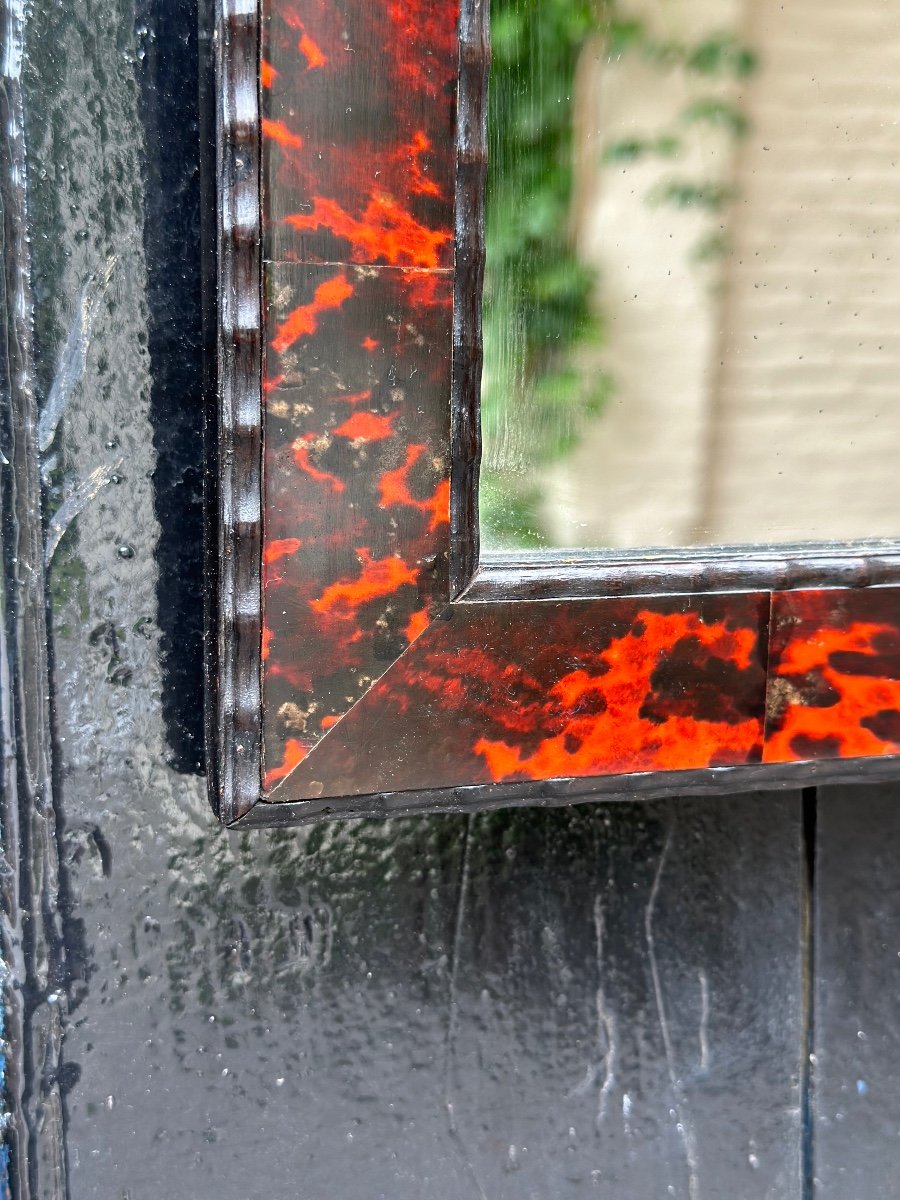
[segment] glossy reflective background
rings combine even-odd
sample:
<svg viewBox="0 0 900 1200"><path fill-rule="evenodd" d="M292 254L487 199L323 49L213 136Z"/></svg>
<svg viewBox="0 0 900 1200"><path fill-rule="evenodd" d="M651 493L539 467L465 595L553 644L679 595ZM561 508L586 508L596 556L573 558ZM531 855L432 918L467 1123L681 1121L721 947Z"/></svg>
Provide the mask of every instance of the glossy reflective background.
<svg viewBox="0 0 900 1200"><path fill-rule="evenodd" d="M900 357L898 115L900 104L900 16L885 0L586 0L491 0L492 46L483 402L482 535L487 548L684 546L897 536Z"/></svg>
<svg viewBox="0 0 900 1200"><path fill-rule="evenodd" d="M5 846L22 850L2 879L5 904L13 876L33 916L4 923L9 1011L22 1011L25 1033L8 1047L8 1100L23 1113L14 1195L103 1200L150 1197L388 1200L655 1196L806 1200L814 1192L844 1200L894 1196L900 1089L896 1049L900 825L896 788L748 796L360 823L230 836L216 824L193 766L199 756L199 278L195 10L170 0L136 10L125 0L90 0L78 8L38 2L28 12L25 64L35 360L33 379L3 378L3 403L26 411L31 387L50 441L43 460L48 543L62 533L49 567L53 783L37 804L4 762ZM16 618L27 575L6 558L4 614ZM16 516L42 536L36 504ZM45 680L31 675L32 699L46 695Z"/></svg>

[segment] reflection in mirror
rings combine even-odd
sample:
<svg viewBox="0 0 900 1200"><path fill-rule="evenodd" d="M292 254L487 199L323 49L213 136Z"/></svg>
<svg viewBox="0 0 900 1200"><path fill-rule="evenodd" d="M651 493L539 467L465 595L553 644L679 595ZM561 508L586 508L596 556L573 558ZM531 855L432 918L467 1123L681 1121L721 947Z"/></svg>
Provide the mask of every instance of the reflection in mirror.
<svg viewBox="0 0 900 1200"><path fill-rule="evenodd" d="M881 0L491 0L492 67L490 85L484 324L482 542L488 550L533 546L626 548L867 538L900 535L900 125L900 8Z"/></svg>

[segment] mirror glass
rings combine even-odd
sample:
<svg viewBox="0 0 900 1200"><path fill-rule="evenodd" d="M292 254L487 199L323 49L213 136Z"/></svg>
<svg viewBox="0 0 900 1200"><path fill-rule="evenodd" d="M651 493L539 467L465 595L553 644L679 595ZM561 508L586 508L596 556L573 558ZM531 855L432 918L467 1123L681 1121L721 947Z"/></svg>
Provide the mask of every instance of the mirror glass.
<svg viewBox="0 0 900 1200"><path fill-rule="evenodd" d="M900 535L900 6L889 0L492 0L484 325L482 543L488 551L532 547L653 547L864 539Z"/></svg>

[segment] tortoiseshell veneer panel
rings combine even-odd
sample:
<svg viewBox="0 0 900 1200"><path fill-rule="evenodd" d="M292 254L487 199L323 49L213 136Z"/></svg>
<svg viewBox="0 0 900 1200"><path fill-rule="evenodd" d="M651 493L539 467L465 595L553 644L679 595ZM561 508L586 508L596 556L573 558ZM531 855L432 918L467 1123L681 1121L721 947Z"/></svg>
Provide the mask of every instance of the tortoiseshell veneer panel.
<svg viewBox="0 0 900 1200"><path fill-rule="evenodd" d="M458 47L456 0L264 0L262 56L264 255L269 261L350 262L427 269L452 268Z"/></svg>
<svg viewBox="0 0 900 1200"><path fill-rule="evenodd" d="M427 788L517 780L578 777L759 762L762 754L765 701L765 657L769 604L767 595L725 596L452 605L447 609L316 749L290 779L290 798Z"/></svg>
<svg viewBox="0 0 900 1200"><path fill-rule="evenodd" d="M265 291L263 687L265 787L275 786L427 626L434 603L448 600L450 390L454 245L455 127L458 59L457 4L429 0L270 0L263 5L262 108Z"/></svg>
<svg viewBox="0 0 900 1200"><path fill-rule="evenodd" d="M266 408L263 677L266 784L275 784L428 626L435 605L447 602L449 530L449 389L452 283L450 272L426 273L385 268L275 264L265 269L269 336L264 387Z"/></svg>
<svg viewBox="0 0 900 1200"><path fill-rule="evenodd" d="M828 589L780 593L773 596L765 761L774 763L834 758L860 758L900 753L900 588L887 587L855 590Z"/></svg>

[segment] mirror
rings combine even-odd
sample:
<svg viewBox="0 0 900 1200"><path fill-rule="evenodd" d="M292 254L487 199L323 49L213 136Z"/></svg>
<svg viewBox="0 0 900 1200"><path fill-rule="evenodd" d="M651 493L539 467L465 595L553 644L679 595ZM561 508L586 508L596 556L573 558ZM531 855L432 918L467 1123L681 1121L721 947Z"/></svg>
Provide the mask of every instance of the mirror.
<svg viewBox="0 0 900 1200"><path fill-rule="evenodd" d="M492 0L482 414L481 532L486 551L535 547L627 548L867 539L900 535L900 9L881 0Z"/></svg>

